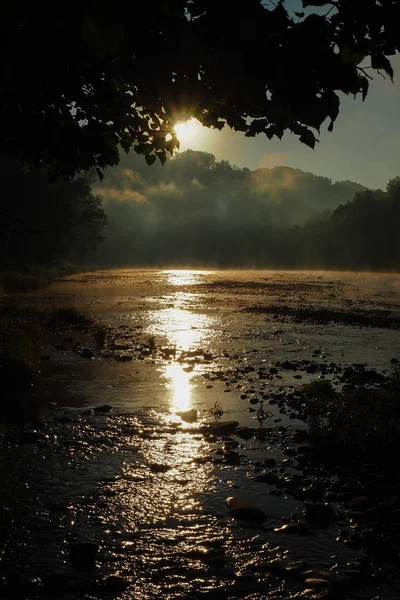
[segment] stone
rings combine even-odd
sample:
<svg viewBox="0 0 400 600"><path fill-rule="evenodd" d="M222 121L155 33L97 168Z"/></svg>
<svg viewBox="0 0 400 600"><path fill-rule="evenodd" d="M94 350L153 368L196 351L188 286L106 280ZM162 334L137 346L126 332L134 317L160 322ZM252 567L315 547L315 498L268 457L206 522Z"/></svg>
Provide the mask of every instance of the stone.
<svg viewBox="0 0 400 600"><path fill-rule="evenodd" d="M362 512L367 510L373 507L374 506L374 502L370 497L364 496L357 496L359 497L355 497L348 500L348 505L351 509Z"/></svg>
<svg viewBox="0 0 400 600"><path fill-rule="evenodd" d="M81 357L86 359L90 359L94 358L94 354L90 349L86 348L85 347L81 353Z"/></svg>
<svg viewBox="0 0 400 600"><path fill-rule="evenodd" d="M198 418L198 413L196 409L190 409L192 410L177 412L176 415L178 416L184 421L190 423L191 423L195 422Z"/></svg>
<svg viewBox="0 0 400 600"><path fill-rule="evenodd" d="M306 509L305 515L306 520L310 523L315 524L321 527L326 527L333 522L336 518L336 514L333 508L330 504L324 503L318 503L309 505Z"/></svg>
<svg viewBox="0 0 400 600"><path fill-rule="evenodd" d="M95 567L99 549L99 544L92 542L79 542L71 544L70 549L70 558L73 568L78 571L84 571L93 570Z"/></svg>
<svg viewBox="0 0 400 600"><path fill-rule="evenodd" d="M211 548L206 550L202 554L202 560L207 564L212 567L217 568L223 568L225 565L225 559L224 550L221 548Z"/></svg>
<svg viewBox="0 0 400 600"><path fill-rule="evenodd" d="M168 471L171 467L170 466L157 463L150 463L149 466L150 470L155 473L160 473Z"/></svg>
<svg viewBox="0 0 400 600"><path fill-rule="evenodd" d="M241 426L243 427L238 427L235 431L235 435L241 438L242 439L247 440L251 438L253 434L253 430L245 426Z"/></svg>
<svg viewBox="0 0 400 600"><path fill-rule="evenodd" d="M272 471L267 469L262 472L263 473L254 477L254 480L260 482L265 482L269 484L276 484L280 481L280 477L275 473Z"/></svg>
<svg viewBox="0 0 400 600"><path fill-rule="evenodd" d="M282 362L281 367L282 369L289 370L297 370L297 365L290 361L285 360L287 361Z"/></svg>
<svg viewBox="0 0 400 600"><path fill-rule="evenodd" d="M309 588L314 589L325 589L330 587L330 585L328 581L324 579L309 578L305 580L305 583Z"/></svg>
<svg viewBox="0 0 400 600"><path fill-rule="evenodd" d="M93 411L96 413L107 413L111 412L112 408L110 405L102 405L94 408Z"/></svg>
<svg viewBox="0 0 400 600"><path fill-rule="evenodd" d="M129 585L129 581L126 579L118 575L110 575L99 581L99 587L106 593L113 594L117 594L126 590Z"/></svg>
<svg viewBox="0 0 400 600"><path fill-rule="evenodd" d="M49 437L47 434L34 430L24 430L20 432L19 437L19 442L23 444L30 444L35 443L49 439Z"/></svg>
<svg viewBox="0 0 400 600"><path fill-rule="evenodd" d="M259 508L255 505L237 497L229 497L226 499L226 503L232 516L240 520L257 522L260 523L266 520L266 514Z"/></svg>
<svg viewBox="0 0 400 600"><path fill-rule="evenodd" d="M306 570L301 573L301 575L305 581L312 579L327 581L332 587L342 587L346 588L350 587L355 584L354 578L349 576L336 573L332 571Z"/></svg>
<svg viewBox="0 0 400 600"><path fill-rule="evenodd" d="M228 433L232 433L236 429L240 422L234 421L216 421L211 423L206 424L200 427L200 432L203 433L217 435L223 435Z"/></svg>

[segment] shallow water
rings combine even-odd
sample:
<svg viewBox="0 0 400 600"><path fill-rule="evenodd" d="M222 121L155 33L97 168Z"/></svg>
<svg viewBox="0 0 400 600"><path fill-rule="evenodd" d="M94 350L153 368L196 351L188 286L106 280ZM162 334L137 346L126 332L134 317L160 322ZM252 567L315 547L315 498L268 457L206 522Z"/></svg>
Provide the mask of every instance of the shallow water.
<svg viewBox="0 0 400 600"><path fill-rule="evenodd" d="M320 376L329 378L339 388L341 383L332 363L339 369L356 362L383 372L391 370L390 359L400 356L399 333L387 328L350 326L338 323L283 322L267 314L243 311L250 307L275 305L322 307L355 311L375 309L400 314L400 277L396 275L371 275L350 273L246 271L146 271L121 270L96 272L70 277L19 300L50 308L72 304L96 318L110 332L105 347L99 348L89 335L72 333L73 343L62 336L43 350L48 399L54 403L44 412L42 429L49 437L37 444L15 448L13 457L26 479L25 507L15 515L16 523L6 567L34 580L55 572L68 577L68 598L97 598L94 581L111 574L120 574L128 585L126 590L115 590L113 598L296 598L305 585L270 573L261 566L276 560L307 560L313 568L325 569L357 559L359 553L335 542L340 523L311 536L283 535L270 530L303 513L305 505L274 486L253 479L274 458L277 470L289 478L299 475L296 460L285 456L285 436L302 423L281 412L276 404L268 405L271 416L261 426L267 433L264 439L207 438L198 431L199 423L215 420L208 413L217 400L224 412L221 420L234 420L251 427L260 427L253 417L263 395L294 393L306 382ZM69 559L69 543L89 540L101 544L95 572L84 576L73 572ZM231 495L251 501L268 515L263 528L231 519L224 502ZM262 376L279 362L312 360L319 365L317 374L298 370L282 369L270 380ZM209 564L202 553L214 545L223 547L225 564L217 568ZM176 413L193 408L198 409L199 421L186 424ZM112 412L105 415L86 411L102 404L112 405ZM92 361L81 358L82 346L94 351ZM134 358L129 362L118 362L112 358L117 354ZM155 352L142 352L152 337Z"/></svg>

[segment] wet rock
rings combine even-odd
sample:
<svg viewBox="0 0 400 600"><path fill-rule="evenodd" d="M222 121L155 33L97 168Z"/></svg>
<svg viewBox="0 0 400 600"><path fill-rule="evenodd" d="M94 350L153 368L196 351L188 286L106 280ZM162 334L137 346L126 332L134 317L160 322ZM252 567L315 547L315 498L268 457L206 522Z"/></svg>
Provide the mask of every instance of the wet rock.
<svg viewBox="0 0 400 600"><path fill-rule="evenodd" d="M357 551L362 549L362 544L361 540L355 539L345 539L344 542L345 545L350 548Z"/></svg>
<svg viewBox="0 0 400 600"><path fill-rule="evenodd" d="M280 482L280 478L278 474L270 470L264 470L261 474L254 477L254 480L258 482L265 482L272 485L276 484Z"/></svg>
<svg viewBox="0 0 400 600"><path fill-rule="evenodd" d="M333 587L338 588L348 588L352 587L355 583L355 579L352 577L333 572L334 571L307 570L300 573L302 577L306 581L309 579L314 579L326 581Z"/></svg>
<svg viewBox="0 0 400 600"><path fill-rule="evenodd" d="M99 588L106 593L113 594L117 594L121 593L126 590L129 585L129 581L125 578L118 575L110 575L99 581L98 584Z"/></svg>
<svg viewBox="0 0 400 600"><path fill-rule="evenodd" d="M100 405L102 406L98 406L93 409L94 412L97 413L103 414L111 412L112 408L112 406L108 405Z"/></svg>
<svg viewBox="0 0 400 600"><path fill-rule="evenodd" d="M93 570L95 567L99 549L99 545L97 543L87 542L80 542L78 543L71 544L70 549L70 558L73 568L78 571L86 571Z"/></svg>
<svg viewBox="0 0 400 600"><path fill-rule="evenodd" d="M254 573L253 573L249 570L242 570L235 573L235 578L237 581L244 582L252 582L256 580Z"/></svg>
<svg viewBox="0 0 400 600"><path fill-rule="evenodd" d="M217 568L223 568L225 565L225 557L224 550L220 547L218 548L211 548L203 551L201 558L207 564L212 567Z"/></svg>
<svg viewBox="0 0 400 600"><path fill-rule="evenodd" d="M314 533L307 524L303 523L288 523L278 528L274 528L275 533L298 534L303 535L312 534Z"/></svg>
<svg viewBox="0 0 400 600"><path fill-rule="evenodd" d="M153 473L162 473L167 471L170 470L171 467L167 465L156 463L152 463L148 465L150 469Z"/></svg>
<svg viewBox="0 0 400 600"><path fill-rule="evenodd" d="M131 362L133 359L133 357L129 355L123 355L119 356L116 356L115 359L116 360L119 362L123 362L123 363L127 362Z"/></svg>
<svg viewBox="0 0 400 600"><path fill-rule="evenodd" d="M22 430L19 435L19 442L22 444L31 444L35 443L49 439L49 435L35 430Z"/></svg>
<svg viewBox="0 0 400 600"><path fill-rule="evenodd" d="M359 496L357 497L351 498L348 502L348 506L353 510L360 511L362 512L367 510L373 507L374 503L374 502L370 497L364 496Z"/></svg>
<svg viewBox="0 0 400 600"><path fill-rule="evenodd" d="M281 363L281 368L287 370L292 370L296 371L297 369L297 365L294 363L290 361L285 361Z"/></svg>
<svg viewBox="0 0 400 600"><path fill-rule="evenodd" d="M186 422L191 423L195 422L198 418L198 413L196 409L192 409L187 411L177 412L176 415L180 417L182 420Z"/></svg>
<svg viewBox="0 0 400 600"><path fill-rule="evenodd" d="M223 435L231 433L236 430L236 429L240 422L234 421L214 421L216 422L209 423L204 425L199 429L201 433L206 434L219 435Z"/></svg>
<svg viewBox="0 0 400 600"><path fill-rule="evenodd" d="M60 590L64 594L68 591L69 583L68 577L64 574L60 573L49 573L42 576L42 585L44 590L46 594L50 594L55 597L60 596Z"/></svg>
<svg viewBox="0 0 400 600"><path fill-rule="evenodd" d="M240 520L249 521L260 523L266 520L267 517L263 511L253 504L241 499L237 497L227 497L226 503L232 516Z"/></svg>
<svg viewBox="0 0 400 600"><path fill-rule="evenodd" d="M253 430L245 426L241 426L243 427L238 427L235 431L235 435L243 439L247 440L251 438L253 434Z"/></svg>
<svg viewBox="0 0 400 600"><path fill-rule="evenodd" d="M330 587L330 585L328 581L324 579L323 579L310 578L305 580L305 584L309 587L308 588L321 590L319 589L326 589Z"/></svg>
<svg viewBox="0 0 400 600"><path fill-rule="evenodd" d="M81 353L81 357L86 359L90 359L94 358L94 354L90 349L86 348L85 347Z"/></svg>
<svg viewBox="0 0 400 600"><path fill-rule="evenodd" d="M321 527L326 527L330 525L336 518L336 514L333 508L330 504L324 503L317 503L308 506L305 512L305 517L308 522L317 525Z"/></svg>

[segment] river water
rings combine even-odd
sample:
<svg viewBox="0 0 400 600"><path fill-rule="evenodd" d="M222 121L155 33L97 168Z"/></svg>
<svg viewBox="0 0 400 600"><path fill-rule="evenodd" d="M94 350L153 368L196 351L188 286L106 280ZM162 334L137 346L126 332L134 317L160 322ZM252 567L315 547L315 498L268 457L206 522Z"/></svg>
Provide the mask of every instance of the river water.
<svg viewBox="0 0 400 600"><path fill-rule="evenodd" d="M399 275L311 272L158 270L109 270L68 277L18 300L49 309L72 305L93 317L107 333L103 344L87 331L62 332L43 349L43 366L48 404L36 429L44 436L36 443L17 446L11 455L19 474L23 472L23 503L15 510L13 531L4 563L8 579L13 575L23 581L21 597L97 598L103 594L117 598L267 598L285 600L304 597L305 582L276 573L270 566L305 560L310 569L348 568L364 554L336 541L341 522L310 535L285 535L273 529L303 519L305 503L293 498L286 488L295 481L305 485L308 474L285 449L292 444L291 432L306 426L282 407L279 398L294 397L303 384L317 378L329 378L337 389L344 385L340 375L347 366L357 364L384 374L390 372L392 359L400 356L400 338L395 328L362 326L337 319L318 321L311 316L322 309L375 316L380 314L400 316ZM210 437L199 431L202 424L216 421L214 407L221 407L221 421L232 420L256 433L248 440L234 435ZM95 567L90 573L73 570L70 559L70 545L89 541L100 547ZM262 526L231 517L225 500L233 495L262 509L268 518ZM391 598L391 589L367 588L339 596L345 598ZM270 306L307 310L310 318L294 320L267 310ZM288 486L257 481L257 475L270 467ZM254 417L262 399L269 416L260 424ZM188 422L176 413L193 409L199 412L196 421ZM92 410L103 405L111 406L110 412ZM81 356L84 347L94 354L88 358ZM313 473L308 484L318 483Z"/></svg>

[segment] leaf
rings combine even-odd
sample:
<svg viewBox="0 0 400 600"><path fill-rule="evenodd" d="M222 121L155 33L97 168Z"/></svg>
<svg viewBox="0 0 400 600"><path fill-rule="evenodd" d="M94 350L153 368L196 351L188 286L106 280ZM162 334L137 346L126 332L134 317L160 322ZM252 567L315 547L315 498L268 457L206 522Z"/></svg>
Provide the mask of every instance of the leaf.
<svg viewBox="0 0 400 600"><path fill-rule="evenodd" d="M167 159L165 151L161 151L156 153L162 165L164 165ZM155 160L155 157L154 158Z"/></svg>
<svg viewBox="0 0 400 600"><path fill-rule="evenodd" d="M102 171L100 170L102 169L96 168L96 171L100 181L102 181L104 177L104 175Z"/></svg>
<svg viewBox="0 0 400 600"><path fill-rule="evenodd" d="M169 152L172 155L175 148L176 147L178 146L179 142L180 141L176 138L171 138L165 145L165 150Z"/></svg>
<svg viewBox="0 0 400 600"><path fill-rule="evenodd" d="M145 154L145 159L148 165L151 166L156 160L156 156L153 154L147 154L146 156Z"/></svg>
<svg viewBox="0 0 400 600"><path fill-rule="evenodd" d="M303 4L304 8L311 6L320 6L320 7L333 3L329 0L303 0Z"/></svg>
<svg viewBox="0 0 400 600"><path fill-rule="evenodd" d="M363 100L364 102L368 93L369 87L369 82L367 78L366 77L362 77L360 83L361 83L362 95Z"/></svg>
<svg viewBox="0 0 400 600"><path fill-rule="evenodd" d="M152 144L148 143L142 143L135 146L134 145L134 149L137 154L141 154L146 155L150 153L153 149L153 148Z"/></svg>
<svg viewBox="0 0 400 600"><path fill-rule="evenodd" d="M312 149L314 149L317 140L312 132L312 131L307 129L299 138L300 142L304 143Z"/></svg>
<svg viewBox="0 0 400 600"><path fill-rule="evenodd" d="M297 11L294 12L295 16L297 16L298 18L302 18L306 15L305 14L304 12L295 12Z"/></svg>
<svg viewBox="0 0 400 600"><path fill-rule="evenodd" d="M366 53L361 51L350 55L349 60L354 66L356 66L362 62L366 57Z"/></svg>
<svg viewBox="0 0 400 600"><path fill-rule="evenodd" d="M331 132L333 131L334 123L334 122L332 119L328 127L328 131Z"/></svg>
<svg viewBox="0 0 400 600"><path fill-rule="evenodd" d="M157 150L162 150L166 145L166 143L165 136L161 137L157 137L154 141L154 148Z"/></svg>
<svg viewBox="0 0 400 600"><path fill-rule="evenodd" d="M394 74L393 69L390 62L384 55L380 54L376 54L371 56L371 64L372 68L379 70L384 70L389 76L393 83L393 78Z"/></svg>

